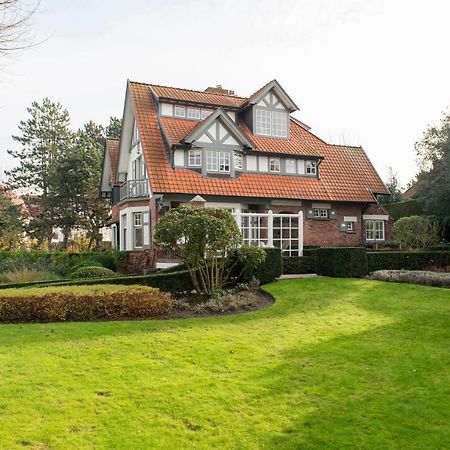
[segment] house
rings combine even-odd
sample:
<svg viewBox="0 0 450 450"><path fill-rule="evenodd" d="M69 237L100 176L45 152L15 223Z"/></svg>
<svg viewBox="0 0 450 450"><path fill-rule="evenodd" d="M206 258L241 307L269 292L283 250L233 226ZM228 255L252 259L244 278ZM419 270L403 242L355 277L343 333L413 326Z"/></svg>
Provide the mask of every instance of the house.
<svg viewBox="0 0 450 450"><path fill-rule="evenodd" d="M308 126L291 115L299 108L279 83L274 79L248 97L240 97L220 86L200 91L127 81L121 138L106 143L101 189L103 197L111 197L113 214L112 226L113 244L124 250L137 252L152 248L152 236L159 217L170 208L188 203L196 196L200 196L205 205L229 209L236 214L263 213L303 214L302 232L305 245L360 245L366 242L382 241L389 238L391 220L387 212L377 203L376 196L388 191L362 148L329 144L313 134Z"/></svg>

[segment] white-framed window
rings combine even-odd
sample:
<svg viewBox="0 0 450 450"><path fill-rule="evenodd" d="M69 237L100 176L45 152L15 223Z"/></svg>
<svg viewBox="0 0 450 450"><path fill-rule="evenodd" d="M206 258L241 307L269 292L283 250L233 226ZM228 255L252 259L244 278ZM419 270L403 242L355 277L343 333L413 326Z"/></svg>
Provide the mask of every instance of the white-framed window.
<svg viewBox="0 0 450 450"><path fill-rule="evenodd" d="M269 110L257 108L256 111L256 125L255 129L257 134L267 136L271 136L271 111Z"/></svg>
<svg viewBox="0 0 450 450"><path fill-rule="evenodd" d="M127 248L127 214L122 214L121 218L122 222L122 241L121 248L124 250L128 249Z"/></svg>
<svg viewBox="0 0 450 450"><path fill-rule="evenodd" d="M288 126L287 113L283 111L272 111L272 136L277 137L287 137L288 133Z"/></svg>
<svg viewBox="0 0 450 450"><path fill-rule="evenodd" d="M212 172L226 172L224 173L230 172L231 162L231 153L229 152L207 151L207 161L206 159L207 167L207 171Z"/></svg>
<svg viewBox="0 0 450 450"><path fill-rule="evenodd" d="M200 119L201 115L200 112L200 108L188 107L187 110L187 118L192 119L196 119L196 120Z"/></svg>
<svg viewBox="0 0 450 450"><path fill-rule="evenodd" d="M201 160L202 154L201 150L189 150L189 156L188 158L189 166L194 167L201 167Z"/></svg>
<svg viewBox="0 0 450 450"><path fill-rule="evenodd" d="M206 160L207 166L207 171L217 172L218 170L218 152L214 151L207 151L207 162Z"/></svg>
<svg viewBox="0 0 450 450"><path fill-rule="evenodd" d="M369 241L383 241L385 238L385 222L382 220L366 220L365 224L366 240Z"/></svg>
<svg viewBox="0 0 450 450"><path fill-rule="evenodd" d="M243 170L243 155L240 153L235 152L234 155L234 165L235 169L239 170Z"/></svg>
<svg viewBox="0 0 450 450"><path fill-rule="evenodd" d="M219 172L230 172L230 155L232 155L228 152L218 152L219 154Z"/></svg>
<svg viewBox="0 0 450 450"><path fill-rule="evenodd" d="M174 110L174 116L177 117L182 117L182 118L186 117L186 110L185 106L177 105L175 105Z"/></svg>
<svg viewBox="0 0 450 450"><path fill-rule="evenodd" d="M142 214L141 212L137 212L133 214L133 221L134 247L137 248L142 248L143 246L143 227Z"/></svg>
<svg viewBox="0 0 450 450"><path fill-rule="evenodd" d="M271 172L280 172L280 159L278 158L270 158L269 163L269 168Z"/></svg>
<svg viewBox="0 0 450 450"><path fill-rule="evenodd" d="M200 116L202 120L206 118L207 117L212 114L213 111L209 109L203 109L202 107Z"/></svg>
<svg viewBox="0 0 450 450"><path fill-rule="evenodd" d="M315 175L317 172L317 165L316 161L306 161L305 166L306 170L306 174L308 174Z"/></svg>
<svg viewBox="0 0 450 450"><path fill-rule="evenodd" d="M313 209L313 214L314 218L327 219L329 218L329 213L328 209L320 208L322 209L315 208L317 209Z"/></svg>
<svg viewBox="0 0 450 450"><path fill-rule="evenodd" d="M353 232L354 230L354 226L353 222L346 222L346 231L349 232Z"/></svg>
<svg viewBox="0 0 450 450"><path fill-rule="evenodd" d="M295 174L297 170L297 161L294 159L286 159L286 173Z"/></svg>

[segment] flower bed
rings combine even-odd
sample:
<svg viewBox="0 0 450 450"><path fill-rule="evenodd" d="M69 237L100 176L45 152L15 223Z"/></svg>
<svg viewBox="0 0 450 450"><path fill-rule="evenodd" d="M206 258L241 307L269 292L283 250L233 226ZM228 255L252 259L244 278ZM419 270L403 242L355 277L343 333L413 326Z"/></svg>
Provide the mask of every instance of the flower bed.
<svg viewBox="0 0 450 450"><path fill-rule="evenodd" d="M450 273L412 270L379 270L370 274L367 278L375 280L386 281L420 284L441 287L446 287L450 288Z"/></svg>

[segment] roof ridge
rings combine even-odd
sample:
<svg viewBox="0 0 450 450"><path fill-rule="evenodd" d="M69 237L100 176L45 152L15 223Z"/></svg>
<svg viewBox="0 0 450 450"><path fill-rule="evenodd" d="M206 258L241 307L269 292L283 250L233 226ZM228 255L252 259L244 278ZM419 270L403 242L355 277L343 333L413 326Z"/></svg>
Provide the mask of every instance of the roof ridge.
<svg viewBox="0 0 450 450"><path fill-rule="evenodd" d="M140 84L144 84L149 86L152 87L156 87L174 89L203 94L208 94L227 97L236 98L245 100L248 98L240 96L215 92L209 92L191 89L185 88L155 84L140 83Z"/></svg>
<svg viewBox="0 0 450 450"><path fill-rule="evenodd" d="M363 148L360 144L359 146L349 145L340 144L328 143L329 146L339 147L354 148L361 149Z"/></svg>

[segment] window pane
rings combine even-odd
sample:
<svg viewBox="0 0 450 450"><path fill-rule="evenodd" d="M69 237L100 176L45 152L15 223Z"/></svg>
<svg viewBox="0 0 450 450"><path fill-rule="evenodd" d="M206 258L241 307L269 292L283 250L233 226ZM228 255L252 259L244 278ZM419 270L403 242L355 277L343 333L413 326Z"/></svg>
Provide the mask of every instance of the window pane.
<svg viewBox="0 0 450 450"><path fill-rule="evenodd" d="M188 108L187 111L187 117L193 119L200 119L200 108Z"/></svg>
<svg viewBox="0 0 450 450"><path fill-rule="evenodd" d="M210 171L218 171L218 152L212 151L208 151L207 154L207 170Z"/></svg>
<svg viewBox="0 0 450 450"><path fill-rule="evenodd" d="M212 114L212 110L207 109L203 109L202 107L201 112L201 119L205 119L207 117Z"/></svg>
<svg viewBox="0 0 450 450"><path fill-rule="evenodd" d="M269 110L261 109L257 108L259 109L256 109L256 134L264 135L266 136L270 136L271 134L271 113Z"/></svg>
<svg viewBox="0 0 450 450"><path fill-rule="evenodd" d="M219 171L222 172L229 172L230 170L230 153L228 152L219 152Z"/></svg>
<svg viewBox="0 0 450 450"><path fill-rule="evenodd" d="M306 173L309 174L316 174L316 162L314 161L306 161Z"/></svg>
<svg viewBox="0 0 450 450"><path fill-rule="evenodd" d="M238 153L234 153L235 169L242 170L243 168L243 158L242 154Z"/></svg>
<svg viewBox="0 0 450 450"><path fill-rule="evenodd" d="M194 166L198 167L201 166L201 151L199 150L190 150L189 153L189 166Z"/></svg>
<svg viewBox="0 0 450 450"><path fill-rule="evenodd" d="M270 166L270 171L276 172L280 172L280 159L276 158L271 158L270 161L269 168Z"/></svg>
<svg viewBox="0 0 450 450"><path fill-rule="evenodd" d="M185 108L186 107L177 105L175 107L175 116L178 117L185 117L186 113Z"/></svg>
<svg viewBox="0 0 450 450"><path fill-rule="evenodd" d="M286 172L289 173L296 173L296 165L297 167L296 160L294 159L287 159L286 162Z"/></svg>
<svg viewBox="0 0 450 450"><path fill-rule="evenodd" d="M143 228L141 227L139 228L135 228L134 231L134 246L137 248L139 248L143 246Z"/></svg>
<svg viewBox="0 0 450 450"><path fill-rule="evenodd" d="M273 111L272 114L272 135L275 137L287 137L287 113L279 111Z"/></svg>

